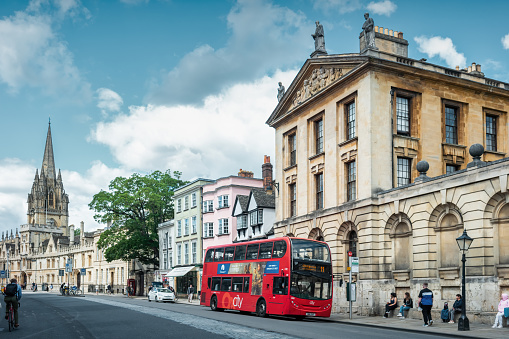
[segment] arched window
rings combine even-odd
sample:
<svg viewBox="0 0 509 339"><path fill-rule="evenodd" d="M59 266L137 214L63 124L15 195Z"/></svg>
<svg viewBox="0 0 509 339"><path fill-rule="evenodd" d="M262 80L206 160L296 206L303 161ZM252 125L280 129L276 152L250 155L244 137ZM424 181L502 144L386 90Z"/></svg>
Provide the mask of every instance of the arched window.
<svg viewBox="0 0 509 339"><path fill-rule="evenodd" d="M352 252L352 257L357 257L357 243L358 239L357 238L357 234L355 231L351 231L348 236L348 248L347 252Z"/></svg>
<svg viewBox="0 0 509 339"><path fill-rule="evenodd" d="M410 254L409 256L410 240L411 230L407 223L401 221L394 230L394 258L395 270L406 270L410 269Z"/></svg>
<svg viewBox="0 0 509 339"><path fill-rule="evenodd" d="M50 192L49 195L49 207L54 207L54 197L53 192Z"/></svg>

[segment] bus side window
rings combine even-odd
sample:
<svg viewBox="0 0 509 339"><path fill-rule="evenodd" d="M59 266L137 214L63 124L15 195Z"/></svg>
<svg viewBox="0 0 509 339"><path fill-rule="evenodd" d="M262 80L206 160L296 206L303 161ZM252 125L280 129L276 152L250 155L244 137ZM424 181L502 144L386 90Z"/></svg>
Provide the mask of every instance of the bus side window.
<svg viewBox="0 0 509 339"><path fill-rule="evenodd" d="M258 254L259 244L252 244L247 246L247 260L255 260L258 258Z"/></svg>
<svg viewBox="0 0 509 339"><path fill-rule="evenodd" d="M238 260L245 260L246 254L246 245L239 245L241 246L236 246L235 254L235 258L233 258L237 261Z"/></svg>
<svg viewBox="0 0 509 339"><path fill-rule="evenodd" d="M249 282L250 278L248 277L244 277L244 287L243 292L245 293L249 293Z"/></svg>
<svg viewBox="0 0 509 339"><path fill-rule="evenodd" d="M232 278L222 278L221 287L221 291L231 291L231 288Z"/></svg>
<svg viewBox="0 0 509 339"><path fill-rule="evenodd" d="M272 256L272 258L281 258L285 255L286 251L287 245L285 241L275 241L274 244Z"/></svg>
<svg viewBox="0 0 509 339"><path fill-rule="evenodd" d="M231 247L226 247L225 250L224 257L224 261L233 261L234 259L234 255L235 247L233 246L229 246Z"/></svg>
<svg viewBox="0 0 509 339"><path fill-rule="evenodd" d="M215 251L215 257L214 261L223 261L224 253L224 248L217 248Z"/></svg>
<svg viewBox="0 0 509 339"><path fill-rule="evenodd" d="M271 257L273 245L273 242L268 242L264 243L261 243L260 246L258 259L270 259Z"/></svg>
<svg viewBox="0 0 509 339"><path fill-rule="evenodd" d="M273 294L283 295L287 295L288 293L288 277L274 277L273 286Z"/></svg>
<svg viewBox="0 0 509 339"><path fill-rule="evenodd" d="M241 277L233 277L233 292L241 293L243 288L243 278Z"/></svg>
<svg viewBox="0 0 509 339"><path fill-rule="evenodd" d="M218 291L220 290L221 278L219 277L216 277L212 278L212 290L214 291Z"/></svg>
<svg viewBox="0 0 509 339"><path fill-rule="evenodd" d="M211 282L212 278L209 277L207 280L207 284L209 289L211 288Z"/></svg>
<svg viewBox="0 0 509 339"><path fill-rule="evenodd" d="M214 249L209 249L206 254L205 261L206 262L212 262L214 258Z"/></svg>

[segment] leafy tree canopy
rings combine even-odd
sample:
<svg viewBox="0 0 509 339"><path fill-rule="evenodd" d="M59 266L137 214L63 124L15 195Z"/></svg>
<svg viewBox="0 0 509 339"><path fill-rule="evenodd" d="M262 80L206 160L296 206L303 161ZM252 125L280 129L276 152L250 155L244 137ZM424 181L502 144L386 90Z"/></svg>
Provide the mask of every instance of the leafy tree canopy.
<svg viewBox="0 0 509 339"><path fill-rule="evenodd" d="M98 242L98 247L104 250L105 259L109 262L115 260L125 260L138 259L141 263L158 265L159 249L157 229L159 224L173 218L174 212L172 198L175 190L188 183L180 179L181 173L175 170L172 174L169 170L165 172L156 171L146 176L135 173L130 178L118 177L111 181L107 192L102 190L94 196L88 207L95 211L94 219L101 224L111 222L111 226L102 233Z"/></svg>

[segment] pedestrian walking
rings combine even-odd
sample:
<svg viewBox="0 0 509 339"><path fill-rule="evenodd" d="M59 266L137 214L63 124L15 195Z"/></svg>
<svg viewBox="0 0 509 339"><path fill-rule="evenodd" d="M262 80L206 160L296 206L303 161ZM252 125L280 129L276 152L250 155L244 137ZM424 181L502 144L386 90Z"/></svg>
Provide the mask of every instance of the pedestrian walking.
<svg viewBox="0 0 509 339"><path fill-rule="evenodd" d="M189 285L187 293L188 295L188 302L192 302L194 291L193 285L191 283L190 286Z"/></svg>
<svg viewBox="0 0 509 339"><path fill-rule="evenodd" d="M418 304L422 309L423 319L424 323L423 327L427 327L432 325L433 323L432 317L431 315L431 311L433 304L433 293L428 287L428 283L423 283L423 288L420 292L418 296Z"/></svg>

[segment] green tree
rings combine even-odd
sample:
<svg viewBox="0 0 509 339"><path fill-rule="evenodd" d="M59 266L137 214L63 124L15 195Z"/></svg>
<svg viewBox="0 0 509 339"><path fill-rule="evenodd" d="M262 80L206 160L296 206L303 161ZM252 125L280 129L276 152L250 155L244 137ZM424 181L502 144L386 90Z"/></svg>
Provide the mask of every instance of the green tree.
<svg viewBox="0 0 509 339"><path fill-rule="evenodd" d="M175 171L172 174L169 170L165 172L156 171L146 176L135 173L130 178L118 177L110 182L108 191L102 190L94 196L88 207L95 211L94 219L101 224L111 222L111 226L102 233L98 242L98 247L104 250L105 259L109 262L115 260L127 260L136 259L145 264L153 264L158 267L159 247L157 230L158 224L173 218L174 212L172 198L175 190L187 183L180 179L182 173Z"/></svg>

